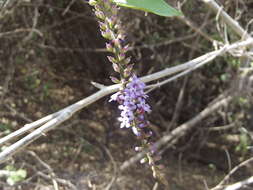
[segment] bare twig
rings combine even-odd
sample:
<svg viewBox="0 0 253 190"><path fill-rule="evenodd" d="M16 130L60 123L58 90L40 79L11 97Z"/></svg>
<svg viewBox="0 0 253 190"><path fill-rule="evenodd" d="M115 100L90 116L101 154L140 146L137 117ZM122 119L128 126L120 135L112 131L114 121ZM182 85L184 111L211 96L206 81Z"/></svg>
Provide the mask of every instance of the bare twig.
<svg viewBox="0 0 253 190"><path fill-rule="evenodd" d="M35 32L38 22L39 16L40 15L39 12L38 7L39 3L37 3L36 8L35 6L34 13L33 22L32 29L29 33L28 36L25 37L23 41L23 42L27 42L28 41L33 37L33 33ZM41 35L44 35L41 33L40 31Z"/></svg>
<svg viewBox="0 0 253 190"><path fill-rule="evenodd" d="M240 36L244 39L248 38L252 38L251 37L247 32L247 31L242 28L237 21L236 21L223 10L221 6L218 5L215 1L216 0L201 0L205 3L212 9L217 13L219 13L219 15L224 21L227 24Z"/></svg>
<svg viewBox="0 0 253 190"><path fill-rule="evenodd" d="M106 87L105 85L92 81L91 84L97 88L100 89L102 89Z"/></svg>
<svg viewBox="0 0 253 190"><path fill-rule="evenodd" d="M77 190L77 187L74 187L76 186L71 183L71 182L64 179L56 178L54 178L55 181L63 185L69 186L68 187L72 190ZM53 179L49 176L40 171L39 170L38 175L48 180L52 180Z"/></svg>
<svg viewBox="0 0 253 190"><path fill-rule="evenodd" d="M68 5L64 11L63 10L62 16L66 16L65 15L69 10L73 4L74 4L76 0L72 0Z"/></svg>
<svg viewBox="0 0 253 190"><path fill-rule="evenodd" d="M213 42L216 40L212 39L212 38L202 31L202 29L196 26L194 26L196 25L192 23L189 19L184 16L179 16L178 18L187 25L191 28L198 34L205 38L206 39L211 42Z"/></svg>
<svg viewBox="0 0 253 190"><path fill-rule="evenodd" d="M188 79L188 77L185 77L184 79L182 88L180 90L179 94L175 108L175 110L172 118L171 121L166 130L169 131L175 126L176 126L176 125L179 115L180 112L183 104L183 98L185 93L185 89Z"/></svg>
<svg viewBox="0 0 253 190"><path fill-rule="evenodd" d="M118 176L118 168L116 163L110 151L104 146L103 149L104 147L105 151L109 157L112 163L113 167L113 176L110 182L106 187L105 190L110 190L112 186L116 180Z"/></svg>
<svg viewBox="0 0 253 190"><path fill-rule="evenodd" d="M25 32L34 32L38 34L39 36L43 36L43 35L39 30L32 28L19 28L21 29L12 30L14 31L9 31L1 33L0 34L0 38L11 35Z"/></svg>
<svg viewBox="0 0 253 190"><path fill-rule="evenodd" d="M211 114L215 111L222 107L227 105L232 99L233 98L232 96L228 96L209 106L199 113L198 115L191 119L187 122L181 125L175 129L173 131L169 132L159 140L156 142L154 146L158 148L168 143L171 143L167 146L170 147L176 143L178 139L185 135L187 131L188 131L197 126L198 123ZM122 170L124 170L142 158L148 150L141 152L136 155L130 159L124 162L120 168Z"/></svg>
<svg viewBox="0 0 253 190"><path fill-rule="evenodd" d="M3 150L0 154L0 163L2 163L19 150L32 142L48 131L53 129L62 123L70 118L73 114L87 106L95 102L103 97L119 90L120 85L111 85L113 86L108 86L102 89L88 97L73 104L53 114L47 116L33 123L27 125L24 130L22 127L21 129L7 136L0 139L0 145L8 141L14 137L16 137L31 129L41 126L41 127L35 130L31 133L15 143ZM141 78L143 82L148 82L160 79L169 75L182 71L183 75L182 76L186 74L212 60L216 57L239 47L245 47L253 44L253 39L247 39L247 40L229 45L226 46L220 50L214 51L207 54L198 58L192 60L184 64L162 70L162 71L151 74ZM159 86L165 84L169 81L172 81L172 77L160 83ZM212 56L211 60L209 56ZM173 80L179 77L177 76Z"/></svg>
<svg viewBox="0 0 253 190"><path fill-rule="evenodd" d="M251 158L246 160L235 167L230 171L218 185L211 189L212 190L218 190L223 188L225 183L226 183L231 176L239 169L244 166L253 161L253 157Z"/></svg>
<svg viewBox="0 0 253 190"><path fill-rule="evenodd" d="M54 190L55 189L59 190L57 182L61 184L66 185L72 189L75 190L77 190L77 188L69 181L63 179L57 178L57 177L50 165L49 165L45 162L42 160L41 159L36 153L32 151L28 151L28 154L35 158L42 166L46 168L49 173L49 176L45 174L40 171L39 170L38 175L49 180L52 180L54 186Z"/></svg>
<svg viewBox="0 0 253 190"><path fill-rule="evenodd" d="M225 188L223 189L226 190L237 190L242 188L248 185L253 183L253 176L252 176L248 178L247 179L236 183L228 186Z"/></svg>
<svg viewBox="0 0 253 190"><path fill-rule="evenodd" d="M228 130L236 127L236 123L232 123L224 126L213 127L206 129L209 131L216 132L214 131L219 131Z"/></svg>
<svg viewBox="0 0 253 190"><path fill-rule="evenodd" d="M156 84L152 85L150 85L150 88L154 88L153 89L161 86L167 83L175 80L180 77L184 76L204 65L215 59L218 56L222 55L226 52L231 51L235 49L233 46L239 47L238 46L238 45L242 47L245 46L239 42L238 42L239 44L235 43L231 45L226 45L222 48L218 50L208 53L193 60L191 61L195 61L198 63L196 64L192 63L192 65L186 70L170 78ZM247 42L252 42L253 38L249 38L249 39L245 41L243 42L249 41ZM240 43L241 45L239 45ZM250 44L251 46L251 43Z"/></svg>

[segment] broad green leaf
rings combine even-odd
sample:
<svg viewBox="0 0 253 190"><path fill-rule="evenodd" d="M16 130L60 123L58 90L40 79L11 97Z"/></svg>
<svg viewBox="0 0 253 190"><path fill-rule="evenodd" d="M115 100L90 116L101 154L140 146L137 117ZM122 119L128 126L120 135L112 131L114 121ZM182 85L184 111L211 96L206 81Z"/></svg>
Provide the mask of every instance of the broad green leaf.
<svg viewBox="0 0 253 190"><path fill-rule="evenodd" d="M128 7L131 8L146 11L144 12L149 12L162 16L170 17L171 16L179 16L183 14L169 5L163 0L113 0L114 2L120 6Z"/></svg>

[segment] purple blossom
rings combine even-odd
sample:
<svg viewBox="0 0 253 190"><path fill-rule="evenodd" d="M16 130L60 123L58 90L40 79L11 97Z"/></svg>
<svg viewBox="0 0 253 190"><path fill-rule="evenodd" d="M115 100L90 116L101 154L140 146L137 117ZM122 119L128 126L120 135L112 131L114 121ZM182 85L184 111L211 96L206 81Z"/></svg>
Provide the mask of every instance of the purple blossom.
<svg viewBox="0 0 253 190"><path fill-rule="evenodd" d="M144 90L146 85L135 75L131 76L130 81L123 90L112 95L110 100L109 101L109 102L113 101L117 101L120 105L118 107L121 112L119 119L121 123L121 128L125 127L127 128L131 127L134 134L139 137L140 136L144 134L146 135L142 130L142 128L145 128L148 124L148 123L145 119L145 114L151 112L151 108L150 107L146 102L146 98L149 97L145 94Z"/></svg>

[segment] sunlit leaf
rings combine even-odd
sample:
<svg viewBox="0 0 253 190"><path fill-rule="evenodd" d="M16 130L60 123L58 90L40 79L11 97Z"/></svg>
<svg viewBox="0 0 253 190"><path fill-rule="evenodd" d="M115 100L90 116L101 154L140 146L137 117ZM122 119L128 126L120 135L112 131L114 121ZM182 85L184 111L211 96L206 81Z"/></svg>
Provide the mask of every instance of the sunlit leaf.
<svg viewBox="0 0 253 190"><path fill-rule="evenodd" d="M173 16L179 16L183 14L169 5L163 0L113 0L114 2L120 6L122 6L140 10L147 12L149 12L162 16L170 17Z"/></svg>

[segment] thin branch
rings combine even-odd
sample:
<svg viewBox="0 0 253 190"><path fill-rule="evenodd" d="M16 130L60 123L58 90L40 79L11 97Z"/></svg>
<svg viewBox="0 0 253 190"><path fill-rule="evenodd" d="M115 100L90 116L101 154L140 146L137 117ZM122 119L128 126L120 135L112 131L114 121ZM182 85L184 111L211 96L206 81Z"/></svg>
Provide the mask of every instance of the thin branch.
<svg viewBox="0 0 253 190"><path fill-rule="evenodd" d="M68 5L64 11L63 10L62 16L66 16L65 15L69 10L73 4L74 4L76 0L72 0Z"/></svg>
<svg viewBox="0 0 253 190"><path fill-rule="evenodd" d="M91 84L95 87L99 89L104 89L106 86L102 84L92 81Z"/></svg>
<svg viewBox="0 0 253 190"><path fill-rule="evenodd" d="M186 132L192 129L197 126L198 123L211 114L215 111L219 109L224 106L228 105L228 104L233 98L232 96L228 96L215 103L214 104L209 106L199 113L198 115L191 119L187 122L181 125L175 129L173 131L169 132L154 144L154 146L158 149L162 146L170 142L170 143L167 148L173 146L177 141L180 138L186 134ZM144 151L139 153L127 161L124 162L120 168L122 170L124 170L142 158L148 150L146 150Z"/></svg>
<svg viewBox="0 0 253 190"><path fill-rule="evenodd" d="M218 50L205 54L191 61L192 62L188 65L184 65L190 68L174 76L156 84L152 85L150 85L150 88L154 88L153 89L161 86L169 82L176 80L176 79L188 74L194 70L198 69L199 67L203 66L213 60L217 57L220 56L229 51L231 51L240 47L245 47L244 42L247 44L247 43L251 43L249 44L250 46L253 39L253 38L250 38L245 41L235 43L231 45L226 45L222 48ZM194 64L194 61L198 62ZM179 66L183 66L183 65L179 65ZM191 66L189 66L190 64Z"/></svg>
<svg viewBox="0 0 253 190"><path fill-rule="evenodd" d="M236 183L228 186L223 190L237 190L242 188L248 185L253 183L253 176L252 176L248 178L247 179Z"/></svg>
<svg viewBox="0 0 253 190"><path fill-rule="evenodd" d="M222 189L222 188L224 185L228 180L236 171L242 167L247 165L248 163L253 162L253 157L251 158L246 160L235 167L230 171L218 185L211 189L212 190L217 190Z"/></svg>
<svg viewBox="0 0 253 190"><path fill-rule="evenodd" d="M222 7L218 5L215 1L216 0L201 0L206 4L218 14L219 12L219 15L224 21L227 24L240 36L244 39L251 38L251 37L247 32L247 31L242 28L237 21L236 21L223 10Z"/></svg>
<svg viewBox="0 0 253 190"><path fill-rule="evenodd" d="M117 180L118 174L118 168L114 158L113 157L110 151L104 146L105 151L110 159L112 163L113 167L113 176L110 182L106 187L105 190L110 190L112 186L115 182Z"/></svg>
<svg viewBox="0 0 253 190"><path fill-rule="evenodd" d="M0 154L0 163L5 161L19 150L25 147L48 131L53 129L58 126L62 123L70 118L73 114L87 106L95 102L103 97L119 90L120 85L112 85L104 88L95 93L90 96L71 105L57 112L39 120L27 126L26 125L26 129L21 128L19 132L14 132L14 133L0 139L0 145L21 134L27 131L27 128L32 129L32 125L35 128L41 125L41 127L35 130L20 140L3 150ZM170 68L165 69L162 71L152 74L146 76L141 78L143 82L149 82L160 79L169 75L182 71L187 70L184 72L190 72L193 70L192 68L200 67L204 63L202 62L199 66L199 62L204 60L202 59L204 58L208 60L203 62L205 63L212 60L216 57L232 50L241 47L245 47L253 44L253 39L247 39L247 40L229 45L226 46L219 51L214 51L205 55L192 60L184 64L180 65ZM213 55L213 59L208 59L209 55ZM168 82L163 82L162 85L167 83ZM165 137L166 143L168 141Z"/></svg>
<svg viewBox="0 0 253 190"><path fill-rule="evenodd" d="M224 126L213 127L206 129L211 132L221 131L228 130L232 129L236 127L236 123L232 123Z"/></svg>
<svg viewBox="0 0 253 190"><path fill-rule="evenodd" d="M40 31L34 28L20 28L22 29L17 29L12 31L8 31L6 32L0 33L0 38L10 35L21 33L26 32L34 32L38 34L38 35L42 37L43 35Z"/></svg>
<svg viewBox="0 0 253 190"><path fill-rule="evenodd" d="M211 52L194 59L183 64L169 68L167 68L163 70L146 76L141 78L144 82L149 82L160 79L165 77L185 70L188 72L191 68L205 60L209 57L214 54L221 55L216 52L220 50L215 51ZM13 138L21 135L28 131L29 131L38 127L57 117L67 109L70 109L68 108L75 105L73 104L57 112L44 117L32 123L28 124L16 131L0 139L0 145L1 145L7 142ZM117 91L119 87L120 86L114 85L112 86L108 86L107 88L103 88L102 91L97 92L97 95L93 94L99 99L109 94ZM241 47L240 44L233 44L229 46L234 48L227 48L225 51L231 50L231 49L239 47ZM164 83L157 83L159 87L164 84L173 80L175 80L171 78L170 78ZM80 101L80 102L84 102L88 101L90 97L93 96L92 94L91 96L86 98ZM149 84L148 88L151 88L156 87ZM247 44L243 44L243 45L247 46L251 43L245 43ZM247 42L247 41L252 42L248 40L246 41L242 41L241 43ZM80 105L80 103L78 102L74 104ZM103 94L103 96L100 95Z"/></svg>
<svg viewBox="0 0 253 190"><path fill-rule="evenodd" d="M34 31L35 32L38 22L39 16L40 16L38 8L39 2L37 2L37 5L34 10L34 15L33 20L32 29L29 33L28 36L25 37L23 41L24 42L26 42L30 40L31 39L32 39ZM40 33L43 35L41 32Z"/></svg>

